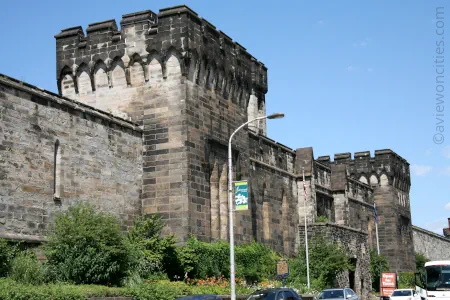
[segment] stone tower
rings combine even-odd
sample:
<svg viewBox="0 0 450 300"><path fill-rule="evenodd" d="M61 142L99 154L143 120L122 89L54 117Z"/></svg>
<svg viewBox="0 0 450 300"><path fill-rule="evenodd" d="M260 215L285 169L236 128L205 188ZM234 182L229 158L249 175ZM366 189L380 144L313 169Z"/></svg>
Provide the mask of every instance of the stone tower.
<svg viewBox="0 0 450 300"><path fill-rule="evenodd" d="M347 176L355 179L365 184L370 185L373 190L372 194L376 207L379 220L378 224L380 247L380 253L387 257L392 271L410 271L415 269L413 241L409 194L410 188L410 171L408 162L391 150L376 150L373 158L368 151L354 153L353 160L350 153L342 153L334 155L334 162L330 162L330 156L323 156L316 159L320 162L336 166L343 165L347 166L343 169ZM352 206L348 206L348 211L340 221L345 225L358 223L360 218L364 217L356 211L352 211ZM364 216L370 219L369 226L369 243L372 248L376 248L375 230L372 216Z"/></svg>
<svg viewBox="0 0 450 300"><path fill-rule="evenodd" d="M187 239L189 233L193 233L204 240L226 236L226 210L223 205L226 201L226 151L227 139L233 130L248 119L265 114L265 95L267 91L267 69L241 46L189 8L184 5L162 9L157 14L149 10L123 15L119 29L114 19L90 24L84 33L81 26L65 29L56 35L57 66L56 75L60 94L125 119L133 121L143 127L143 160L142 209L143 214L161 213L167 221L169 230L176 234L181 242ZM248 132L242 131L236 138L233 154L236 165L235 178L245 178L248 167ZM249 129L260 134L266 134L265 121L250 125Z"/></svg>

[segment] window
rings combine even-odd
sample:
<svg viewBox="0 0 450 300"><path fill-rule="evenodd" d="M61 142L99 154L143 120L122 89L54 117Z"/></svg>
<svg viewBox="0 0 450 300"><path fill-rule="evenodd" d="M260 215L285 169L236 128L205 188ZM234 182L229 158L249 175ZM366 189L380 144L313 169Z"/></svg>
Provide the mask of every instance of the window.
<svg viewBox="0 0 450 300"><path fill-rule="evenodd" d="M410 290L395 290L392 295L393 296L410 296L412 295L412 291Z"/></svg>
<svg viewBox="0 0 450 300"><path fill-rule="evenodd" d="M287 291L285 291L283 296L283 300L295 300L298 298L294 297L294 296L291 292Z"/></svg>
<svg viewBox="0 0 450 300"><path fill-rule="evenodd" d="M323 291L319 296L319 299L331 299L340 298L344 298L344 291L342 290L325 290L327 291Z"/></svg>
<svg viewBox="0 0 450 300"><path fill-rule="evenodd" d="M277 291L257 291L255 292L246 299L248 300L275 300L276 292Z"/></svg>
<svg viewBox="0 0 450 300"><path fill-rule="evenodd" d="M63 194L63 189L62 176L63 176L61 168L61 148L59 140L56 140L55 144L54 155L54 200L60 200Z"/></svg>

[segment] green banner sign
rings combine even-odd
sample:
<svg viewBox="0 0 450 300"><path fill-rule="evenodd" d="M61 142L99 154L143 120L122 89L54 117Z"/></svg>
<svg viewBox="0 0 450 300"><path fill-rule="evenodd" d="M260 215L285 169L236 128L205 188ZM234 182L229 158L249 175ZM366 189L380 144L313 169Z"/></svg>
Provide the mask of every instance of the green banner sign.
<svg viewBox="0 0 450 300"><path fill-rule="evenodd" d="M235 209L238 210L247 210L248 208L248 183L249 182L245 181L234 182L235 188Z"/></svg>

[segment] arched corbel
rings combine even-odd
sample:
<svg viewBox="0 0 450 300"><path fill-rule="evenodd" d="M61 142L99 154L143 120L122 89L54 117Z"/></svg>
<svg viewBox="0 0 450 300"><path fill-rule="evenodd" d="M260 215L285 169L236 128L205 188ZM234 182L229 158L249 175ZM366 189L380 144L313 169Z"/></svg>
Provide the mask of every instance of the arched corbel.
<svg viewBox="0 0 450 300"><path fill-rule="evenodd" d="M131 86L131 79L129 67L125 67L125 76L128 88L129 87Z"/></svg>
<svg viewBox="0 0 450 300"><path fill-rule="evenodd" d="M95 92L96 88L94 69L95 67L95 62L91 60L88 64L88 66L90 77L92 91Z"/></svg>
<svg viewBox="0 0 450 300"><path fill-rule="evenodd" d="M142 62L142 67L144 71L144 78L146 83L150 82L149 81L149 76L148 63L146 62Z"/></svg>
<svg viewBox="0 0 450 300"><path fill-rule="evenodd" d="M77 70L79 66L75 64L72 67L72 75L71 73L72 80L74 84L75 93L79 95L78 82L76 74Z"/></svg>

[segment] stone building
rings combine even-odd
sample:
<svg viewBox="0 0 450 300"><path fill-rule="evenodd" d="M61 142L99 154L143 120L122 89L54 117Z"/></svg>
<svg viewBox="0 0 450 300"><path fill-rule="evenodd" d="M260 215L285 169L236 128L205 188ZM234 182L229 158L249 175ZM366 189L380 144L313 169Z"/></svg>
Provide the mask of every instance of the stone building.
<svg viewBox="0 0 450 300"><path fill-rule="evenodd" d="M227 180L227 141L233 130L246 121L266 114L267 68L243 47L189 8L184 5L162 9L157 14L149 10L123 15L119 28L114 19L90 24L84 32L81 26L65 29L56 35L56 76L59 95L38 88L5 76L0 77L0 237L44 242L46 230L55 213L65 209L77 201L90 201L100 208L122 218L125 230L136 215L161 214L167 223L166 232L175 233L179 242L183 244L191 233L205 242L228 238ZM235 212L235 233L237 242L260 241L287 255L295 254L304 244L304 221L306 217L310 235L323 234L342 245L352 257L356 270L339 276L337 285L351 287L365 298L370 290L369 249L376 247L373 205L378 206L380 251L387 256L394 272L414 270L414 250L409 199L410 175L408 162L390 150L376 150L373 158L366 152L336 154L332 162L329 156L314 157L312 147L292 149L267 137L265 119L251 124L236 136L233 146L234 180L249 180L250 210Z"/></svg>
<svg viewBox="0 0 450 300"><path fill-rule="evenodd" d="M448 226L447 228L443 228L443 234L446 238L450 238L450 218L448 218Z"/></svg>

